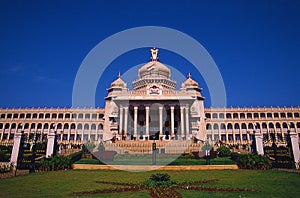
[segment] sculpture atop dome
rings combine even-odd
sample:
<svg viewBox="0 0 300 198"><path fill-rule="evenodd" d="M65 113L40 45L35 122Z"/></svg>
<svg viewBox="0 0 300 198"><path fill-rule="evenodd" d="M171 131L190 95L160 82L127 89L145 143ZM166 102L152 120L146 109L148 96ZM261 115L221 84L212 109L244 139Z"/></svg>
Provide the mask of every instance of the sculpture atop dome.
<svg viewBox="0 0 300 198"><path fill-rule="evenodd" d="M149 51L151 51L151 55L152 55L150 60L153 61L158 61L158 49L157 48L153 48Z"/></svg>

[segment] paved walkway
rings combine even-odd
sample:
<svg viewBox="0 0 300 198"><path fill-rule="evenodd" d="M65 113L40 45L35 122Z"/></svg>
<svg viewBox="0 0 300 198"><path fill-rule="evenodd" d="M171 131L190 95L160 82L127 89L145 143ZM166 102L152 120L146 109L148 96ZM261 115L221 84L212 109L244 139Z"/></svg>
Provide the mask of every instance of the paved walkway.
<svg viewBox="0 0 300 198"><path fill-rule="evenodd" d="M13 172L7 172L5 173L0 173L0 179L5 178L16 176L15 175ZM16 175L20 175L27 174L29 173L29 170L17 170Z"/></svg>

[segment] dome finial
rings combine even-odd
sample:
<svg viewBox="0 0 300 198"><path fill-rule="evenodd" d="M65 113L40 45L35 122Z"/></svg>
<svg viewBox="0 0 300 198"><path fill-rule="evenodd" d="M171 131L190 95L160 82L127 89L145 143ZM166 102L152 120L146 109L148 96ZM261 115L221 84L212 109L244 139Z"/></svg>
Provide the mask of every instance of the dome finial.
<svg viewBox="0 0 300 198"><path fill-rule="evenodd" d="M188 76L188 78L191 78L192 77L189 71Z"/></svg>
<svg viewBox="0 0 300 198"><path fill-rule="evenodd" d="M121 78L121 75L119 70L118 74L118 78Z"/></svg>
<svg viewBox="0 0 300 198"><path fill-rule="evenodd" d="M149 51L151 51L151 61L158 61L158 49L157 48L153 48Z"/></svg>

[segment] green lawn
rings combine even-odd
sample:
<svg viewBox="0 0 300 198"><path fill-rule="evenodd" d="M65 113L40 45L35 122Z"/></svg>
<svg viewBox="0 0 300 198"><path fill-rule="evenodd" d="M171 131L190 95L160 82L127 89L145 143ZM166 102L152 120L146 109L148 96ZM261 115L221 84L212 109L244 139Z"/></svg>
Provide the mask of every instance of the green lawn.
<svg viewBox="0 0 300 198"><path fill-rule="evenodd" d="M193 181L218 179L219 181L202 185L205 187L234 188L251 189L259 191L257 192L205 192L178 190L184 197L286 197L300 197L300 174L271 170L265 171L243 170L195 171L163 171L141 172L109 171L103 171L97 170L93 171L81 170L67 170L69 171L46 172L23 175L0 180L0 197L78 197L71 192L89 191L94 190L115 188L117 187L109 184L97 184L96 181L104 181L125 182L136 183L144 181L153 173L168 173L172 180L176 180L178 183L186 181ZM148 190L138 192L126 192L94 195L100 197L150 197Z"/></svg>

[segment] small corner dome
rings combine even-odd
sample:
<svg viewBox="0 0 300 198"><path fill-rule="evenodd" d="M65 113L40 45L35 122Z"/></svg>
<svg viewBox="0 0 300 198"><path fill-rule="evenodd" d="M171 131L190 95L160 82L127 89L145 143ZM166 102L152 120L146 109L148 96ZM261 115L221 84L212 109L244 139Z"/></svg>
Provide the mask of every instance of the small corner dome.
<svg viewBox="0 0 300 198"><path fill-rule="evenodd" d="M182 88L191 87L198 87L198 83L194 80L192 79L190 74L189 73L187 80L183 82L181 86Z"/></svg>
<svg viewBox="0 0 300 198"><path fill-rule="evenodd" d="M119 87L126 88L127 86L127 85L121 78L120 74L119 73L118 79L114 81L111 83L111 87Z"/></svg>

